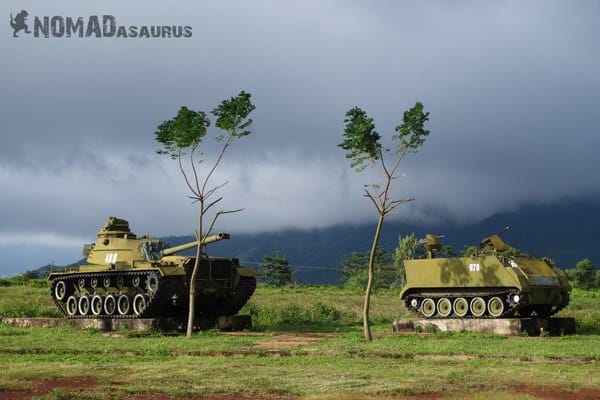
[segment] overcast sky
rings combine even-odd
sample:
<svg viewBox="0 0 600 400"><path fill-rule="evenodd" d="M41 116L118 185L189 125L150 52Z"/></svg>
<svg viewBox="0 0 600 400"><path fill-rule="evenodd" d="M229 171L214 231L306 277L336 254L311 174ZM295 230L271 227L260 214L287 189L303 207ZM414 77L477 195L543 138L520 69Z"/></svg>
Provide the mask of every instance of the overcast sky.
<svg viewBox="0 0 600 400"><path fill-rule="evenodd" d="M417 200L396 217L426 223L436 215L464 224L528 202L553 202L568 197L596 196L599 192L600 106L600 4L592 1L436 1L425 2L381 1L181 1L177 2L117 1L90 2L70 1L3 1L5 21L23 9L29 12L27 24L32 31L35 16L81 17L114 15L117 25L145 25L192 26L191 38L36 38L20 30L16 39L8 22L0 36L0 124L2 136L0 147L0 277L50 262L67 263L78 259L82 243L94 241L96 232L110 214L129 220L136 234L189 234L195 227L195 208L190 204L175 162L155 154L154 128L184 106L207 111L243 90L250 92L256 107L252 134L233 145L213 183L230 182L223 192L225 208L245 207L243 213L223 217L220 228L234 232L271 231L286 227L312 228L373 219L373 207L361 195L362 184L370 182L370 175L353 173L337 144L342 141L344 113L355 105L363 108L374 118L378 133L389 139L403 112L420 100L430 114L430 136L420 153L404 162L405 177L394 184L397 197L415 196ZM204 154L210 159L216 148L207 143Z"/></svg>

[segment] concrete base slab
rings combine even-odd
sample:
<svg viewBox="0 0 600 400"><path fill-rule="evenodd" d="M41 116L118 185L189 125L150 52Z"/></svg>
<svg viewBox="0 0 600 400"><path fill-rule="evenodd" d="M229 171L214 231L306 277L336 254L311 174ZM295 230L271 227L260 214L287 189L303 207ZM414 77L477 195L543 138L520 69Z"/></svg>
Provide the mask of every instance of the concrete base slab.
<svg viewBox="0 0 600 400"><path fill-rule="evenodd" d="M0 321L13 326L22 327L54 327L62 325L67 325L81 329L95 329L108 332L126 329L137 331L149 330L172 331L183 330L184 325L180 320L172 318L119 319L95 319L91 318L79 319L49 318L4 318ZM205 318L196 321L196 329L201 330L207 330L216 327L220 330L230 331L248 329L251 325L251 316L220 316L218 317L209 319Z"/></svg>
<svg viewBox="0 0 600 400"><path fill-rule="evenodd" d="M448 319L408 319L398 320L393 323L393 330L397 332L404 332L409 331L413 332L417 330L424 332L442 331L461 332L491 333L509 336L520 336L524 334L536 336L546 332L551 335L559 336L575 333L575 322L574 318L510 318L488 319L468 319L450 318Z"/></svg>

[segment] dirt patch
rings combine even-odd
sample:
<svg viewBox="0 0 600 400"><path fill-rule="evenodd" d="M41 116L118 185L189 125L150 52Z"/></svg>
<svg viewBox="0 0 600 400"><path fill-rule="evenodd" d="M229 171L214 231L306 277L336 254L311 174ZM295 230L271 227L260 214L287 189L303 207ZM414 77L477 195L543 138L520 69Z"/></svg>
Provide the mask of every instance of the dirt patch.
<svg viewBox="0 0 600 400"><path fill-rule="evenodd" d="M21 391L0 391L0 400L21 400L28 399L34 396L45 395L58 388L71 390L84 388L92 388L98 385L94 379L87 377L76 377L74 378L60 378L44 380L39 382L35 385L33 390Z"/></svg>
<svg viewBox="0 0 600 400"><path fill-rule="evenodd" d="M320 333L298 332L280 332L267 340L258 343L258 346L267 349L276 349L306 345L321 341L326 338L335 337L339 335L332 333Z"/></svg>
<svg viewBox="0 0 600 400"><path fill-rule="evenodd" d="M200 397L194 397L190 398L186 397L185 400L296 400L296 397L282 396L256 395L243 395L240 394L236 395L212 395ZM139 394L131 396L134 400L184 400L184 398L178 397L173 397L163 394Z"/></svg>
<svg viewBox="0 0 600 400"><path fill-rule="evenodd" d="M0 400L22 400L29 399L32 395L33 397L34 393L30 391L0 391Z"/></svg>
<svg viewBox="0 0 600 400"><path fill-rule="evenodd" d="M560 399L565 400L596 400L600 399L600 389L585 389L570 391L560 388L551 388L529 387L521 387L515 390L517 393L526 394L537 399L550 400Z"/></svg>

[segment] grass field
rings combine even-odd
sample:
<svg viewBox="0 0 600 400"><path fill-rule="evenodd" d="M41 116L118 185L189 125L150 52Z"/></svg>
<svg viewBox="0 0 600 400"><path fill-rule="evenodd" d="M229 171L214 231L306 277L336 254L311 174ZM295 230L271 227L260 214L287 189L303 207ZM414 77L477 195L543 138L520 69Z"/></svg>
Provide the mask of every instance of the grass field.
<svg viewBox="0 0 600 400"><path fill-rule="evenodd" d="M149 399L194 398L239 399L368 399L391 398L426 399L599 399L600 392L600 292L574 291L572 303L560 315L577 317L579 334L565 337L507 337L469 333L395 334L391 332L391 321L404 315L395 290L376 292L373 301L374 342L362 341L360 323L361 293L334 287L308 287L274 288L260 287L243 311L253 315L254 331L226 335L215 331L197 333L192 340L150 332L139 333L127 331L108 334L92 330L82 331L65 326L54 328L16 328L0 323L0 399L42 398L47 399L107 399L126 398ZM46 286L34 285L0 286L0 316L55 316Z"/></svg>

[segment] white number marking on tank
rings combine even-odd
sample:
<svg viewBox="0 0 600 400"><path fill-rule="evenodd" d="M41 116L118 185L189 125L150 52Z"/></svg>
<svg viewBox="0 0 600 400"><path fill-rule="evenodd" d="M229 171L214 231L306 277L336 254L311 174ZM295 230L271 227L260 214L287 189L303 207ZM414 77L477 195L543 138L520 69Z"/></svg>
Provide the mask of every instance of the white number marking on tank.
<svg viewBox="0 0 600 400"><path fill-rule="evenodd" d="M105 261L107 264L111 264L116 263L118 253L107 253L106 258L105 256Z"/></svg>
<svg viewBox="0 0 600 400"><path fill-rule="evenodd" d="M476 263L474 264L469 264L469 271L473 272L477 272L480 271L480 264Z"/></svg>

